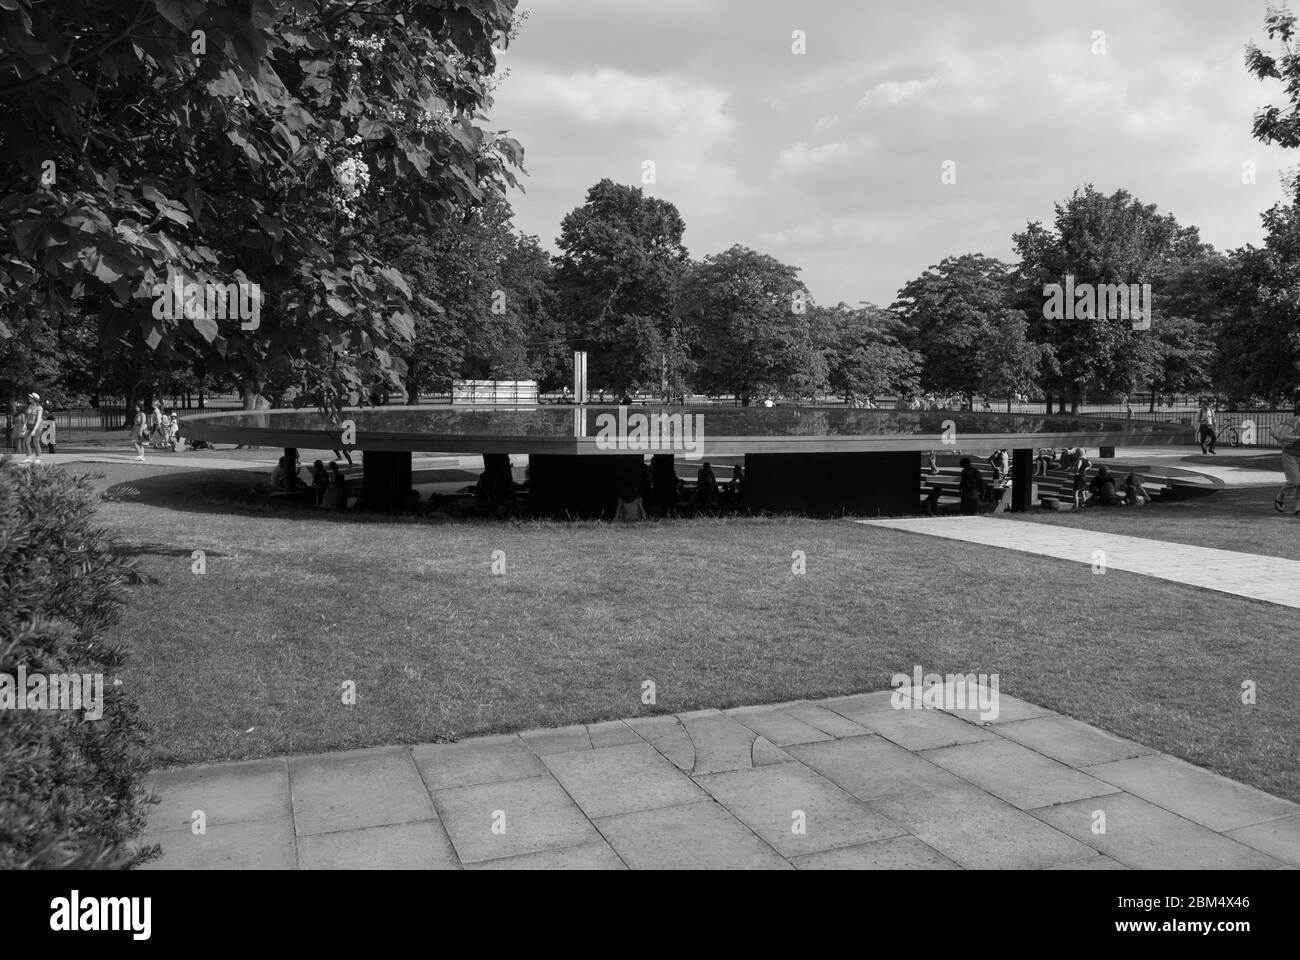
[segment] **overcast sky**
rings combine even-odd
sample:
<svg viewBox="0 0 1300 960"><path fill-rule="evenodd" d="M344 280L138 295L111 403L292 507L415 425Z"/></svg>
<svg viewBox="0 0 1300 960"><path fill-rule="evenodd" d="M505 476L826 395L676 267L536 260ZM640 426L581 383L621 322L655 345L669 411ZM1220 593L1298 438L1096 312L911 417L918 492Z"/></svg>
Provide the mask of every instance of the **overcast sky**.
<svg viewBox="0 0 1300 960"><path fill-rule="evenodd" d="M977 252L1012 260L1011 234L1031 220L1051 221L1053 204L1089 181L1107 193L1121 187L1200 230L1202 238L1222 250L1261 240L1260 213L1282 197L1280 174L1300 162L1300 152L1262 146L1251 138L1252 114L1267 103L1284 103L1278 84L1253 80L1242 65L1247 40L1266 46L1263 0L921 0L887 3L870 0L520 0L530 17L501 61L511 73L498 89L489 127L509 130L525 147L525 193L512 193L517 226L553 251L561 219L601 177L639 186L645 161L654 161L656 181L645 192L675 203L686 221L686 246L696 260L740 243L797 266L818 303L892 302L901 285L946 256ZM1256 162L1256 185L1243 185L1243 161ZM791 52L796 29L806 34L806 54ZM942 183L944 162L955 163L955 184ZM1095 31L1104 31L1105 53L1093 53Z"/></svg>

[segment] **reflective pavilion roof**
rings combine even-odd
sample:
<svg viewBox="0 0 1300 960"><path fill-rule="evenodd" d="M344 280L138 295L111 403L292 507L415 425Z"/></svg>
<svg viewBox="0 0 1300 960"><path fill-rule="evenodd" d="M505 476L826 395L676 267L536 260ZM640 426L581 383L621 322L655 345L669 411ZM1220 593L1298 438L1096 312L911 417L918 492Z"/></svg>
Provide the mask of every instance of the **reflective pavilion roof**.
<svg viewBox="0 0 1300 960"><path fill-rule="evenodd" d="M182 435L206 441L320 449L341 448L344 421L355 425L353 449L394 451L590 455L669 452L721 455L798 452L873 452L1078 446L1144 446L1186 444L1193 428L1177 424L1080 416L864 409L808 406L752 407L720 406L598 405L546 405L527 407L487 406L383 406L345 409L338 424L317 409L243 411L184 416Z"/></svg>

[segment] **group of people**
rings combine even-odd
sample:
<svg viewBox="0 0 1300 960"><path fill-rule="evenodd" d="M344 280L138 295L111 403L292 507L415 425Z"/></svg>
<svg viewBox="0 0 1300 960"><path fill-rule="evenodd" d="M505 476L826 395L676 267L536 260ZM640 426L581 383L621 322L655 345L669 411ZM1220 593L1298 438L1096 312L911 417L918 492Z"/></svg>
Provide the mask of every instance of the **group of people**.
<svg viewBox="0 0 1300 960"><path fill-rule="evenodd" d="M156 449L175 449L180 439L180 419L170 408L164 409L160 401L155 400L147 411L144 400L136 400L131 431L131 442L136 451L135 461L144 463L146 446L151 446Z"/></svg>
<svg viewBox="0 0 1300 960"><path fill-rule="evenodd" d="M644 521L649 514L647 502L659 516L671 516L682 501L688 502L692 512L697 515L713 515L728 503L735 505L742 503L745 475L743 466L735 465L730 483L720 483L710 462L703 462L697 472L695 488L691 492L677 475L675 464L669 459L655 458L653 470L644 463L637 477L624 477L619 483L615 520L622 522Z"/></svg>

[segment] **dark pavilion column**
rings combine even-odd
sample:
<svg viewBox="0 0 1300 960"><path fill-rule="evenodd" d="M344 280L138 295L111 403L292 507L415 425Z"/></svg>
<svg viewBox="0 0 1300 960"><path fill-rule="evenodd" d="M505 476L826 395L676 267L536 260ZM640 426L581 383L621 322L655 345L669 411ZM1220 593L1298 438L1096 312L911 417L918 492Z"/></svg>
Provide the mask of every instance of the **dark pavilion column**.
<svg viewBox="0 0 1300 960"><path fill-rule="evenodd" d="M294 466L297 460L299 453L298 448L284 448L286 489L291 492L297 489L298 479Z"/></svg>
<svg viewBox="0 0 1300 960"><path fill-rule="evenodd" d="M404 509L411 487L412 474L411 453L406 451L368 451L363 451L363 484L362 499L364 507L368 512L398 512Z"/></svg>
<svg viewBox="0 0 1300 960"><path fill-rule="evenodd" d="M529 507L533 515L591 519L602 517L613 517L616 507L620 478L627 480L639 477L643 458L641 454L581 455L555 455L533 454L530 458Z"/></svg>
<svg viewBox="0 0 1300 960"><path fill-rule="evenodd" d="M789 512L818 517L832 517L844 515L875 516L913 515L919 512L922 453L916 452L855 453L812 453L746 454L744 500L746 509L757 512Z"/></svg>
<svg viewBox="0 0 1300 960"><path fill-rule="evenodd" d="M1015 449L1013 453L1011 466L1012 494L1011 510L1018 512L1027 512L1033 508L1034 465L1034 449Z"/></svg>

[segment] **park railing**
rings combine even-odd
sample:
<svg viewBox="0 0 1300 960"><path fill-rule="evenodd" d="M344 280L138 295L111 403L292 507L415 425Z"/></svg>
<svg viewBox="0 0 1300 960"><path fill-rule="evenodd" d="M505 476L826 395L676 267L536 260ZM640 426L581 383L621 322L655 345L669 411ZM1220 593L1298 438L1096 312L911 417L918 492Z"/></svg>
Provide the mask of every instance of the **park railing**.
<svg viewBox="0 0 1300 960"><path fill-rule="evenodd" d="M1282 445L1272 437L1270 430L1291 419L1294 414L1288 410L1258 410L1216 411L1214 428L1217 436L1216 446L1237 446L1280 449ZM1122 406L1081 412L1081 415L1110 419L1126 419L1177 424L1198 432L1199 408L1176 410L1128 410Z"/></svg>

